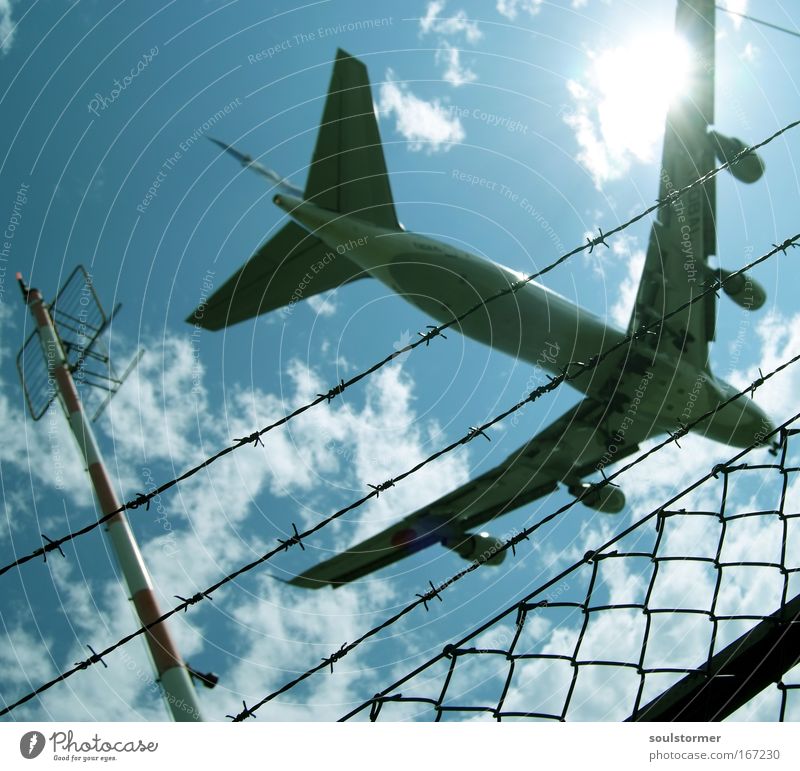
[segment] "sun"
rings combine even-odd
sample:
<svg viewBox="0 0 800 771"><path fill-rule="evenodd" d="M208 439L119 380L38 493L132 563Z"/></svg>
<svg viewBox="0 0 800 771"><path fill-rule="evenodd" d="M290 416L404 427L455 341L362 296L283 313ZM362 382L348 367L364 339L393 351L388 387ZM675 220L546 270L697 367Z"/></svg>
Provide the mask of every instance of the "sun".
<svg viewBox="0 0 800 771"><path fill-rule="evenodd" d="M630 154L643 163L651 161L661 138L667 109L672 99L684 92L688 84L692 66L691 48L683 38L670 33L637 37L626 44L601 52L594 57L591 78L595 92L599 131L611 157Z"/></svg>

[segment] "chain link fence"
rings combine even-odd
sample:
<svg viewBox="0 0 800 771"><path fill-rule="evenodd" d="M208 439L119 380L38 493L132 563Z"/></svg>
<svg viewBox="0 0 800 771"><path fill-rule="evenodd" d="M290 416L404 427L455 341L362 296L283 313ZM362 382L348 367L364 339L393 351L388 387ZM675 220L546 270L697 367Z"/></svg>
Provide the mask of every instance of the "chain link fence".
<svg viewBox="0 0 800 771"><path fill-rule="evenodd" d="M769 456L763 449L748 451L733 464L716 466L710 479L683 492L483 624L342 718L379 720L716 720L731 717L742 720L800 720L800 562L800 423L794 418L781 428L782 445Z"/></svg>

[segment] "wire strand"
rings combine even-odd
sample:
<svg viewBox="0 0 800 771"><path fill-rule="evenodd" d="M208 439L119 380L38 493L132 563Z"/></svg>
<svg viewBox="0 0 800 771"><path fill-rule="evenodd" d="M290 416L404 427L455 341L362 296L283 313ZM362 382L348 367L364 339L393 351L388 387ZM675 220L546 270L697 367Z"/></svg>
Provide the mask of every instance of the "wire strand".
<svg viewBox="0 0 800 771"><path fill-rule="evenodd" d="M783 27L730 9L724 6L719 5L715 5L715 8L724 12L773 29L800 38L800 32Z"/></svg>

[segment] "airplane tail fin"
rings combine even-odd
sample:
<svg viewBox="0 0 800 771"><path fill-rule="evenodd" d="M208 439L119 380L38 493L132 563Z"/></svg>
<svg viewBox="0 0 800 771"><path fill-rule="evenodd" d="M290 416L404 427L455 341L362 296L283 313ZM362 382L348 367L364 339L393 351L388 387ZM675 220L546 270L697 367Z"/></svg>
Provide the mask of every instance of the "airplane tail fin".
<svg viewBox="0 0 800 771"><path fill-rule="evenodd" d="M340 48L337 54L304 195L305 199L330 210L351 214L381 227L400 229L396 216L377 123L366 66Z"/></svg>
<svg viewBox="0 0 800 771"><path fill-rule="evenodd" d="M366 68L364 64L340 49L337 56L304 194L305 199L329 210L351 214L380 227L399 230L385 164ZM299 300L368 276L366 272L343 255L334 254L316 237L294 222L289 222L258 250L251 259L193 311L186 321L209 330L218 330L278 308L288 314ZM224 142L212 140L245 165L267 177L274 183L285 185L286 180Z"/></svg>

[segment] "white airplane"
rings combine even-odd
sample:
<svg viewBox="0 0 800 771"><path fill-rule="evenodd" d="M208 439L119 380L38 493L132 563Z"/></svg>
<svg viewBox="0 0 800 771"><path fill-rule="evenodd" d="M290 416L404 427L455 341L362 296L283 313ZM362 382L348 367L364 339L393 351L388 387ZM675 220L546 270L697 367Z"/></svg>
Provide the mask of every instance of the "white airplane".
<svg viewBox="0 0 800 771"><path fill-rule="evenodd" d="M709 370L709 344L715 334L715 294L711 294L665 321L658 332L623 347L572 382L586 397L496 467L401 520L389 528L288 581L302 587L336 586L358 579L433 544L440 543L467 559L499 564L505 555L498 540L477 529L503 514L556 490L559 484L594 509L615 514L624 508L624 493L614 486L596 489L585 478L634 453L645 439L672 432L728 399L737 391ZM219 329L364 277L376 278L440 324L524 277L519 272L405 229L397 221L365 65L339 49L304 194L281 192L272 199L292 219L187 320L210 329ZM574 361L586 361L622 340L626 333L533 280L514 293L489 303L453 328L465 335L558 375ZM628 332L659 319L705 289L706 282L726 273L710 267L708 257L716 253L714 181L687 193L660 210L652 226L644 267ZM728 159L745 145L710 130L713 118L714 16L714 0L678 0L676 29L695 51L691 84L670 107L666 123L659 194L661 199L714 168L715 158ZM772 422L752 400L741 397L695 429L707 437L737 447L746 447L772 431ZM740 305L753 311L765 303L765 291L751 278L742 276L724 289ZM737 178L751 183L760 177L764 166L753 153L730 169ZM253 159L219 142L248 166Z"/></svg>

